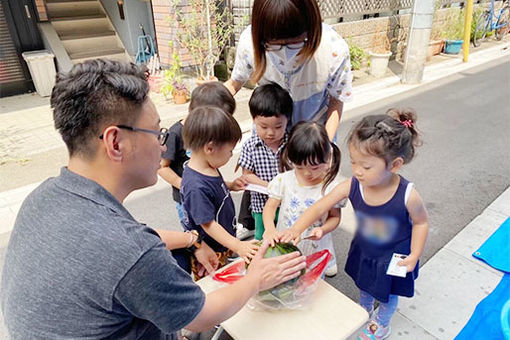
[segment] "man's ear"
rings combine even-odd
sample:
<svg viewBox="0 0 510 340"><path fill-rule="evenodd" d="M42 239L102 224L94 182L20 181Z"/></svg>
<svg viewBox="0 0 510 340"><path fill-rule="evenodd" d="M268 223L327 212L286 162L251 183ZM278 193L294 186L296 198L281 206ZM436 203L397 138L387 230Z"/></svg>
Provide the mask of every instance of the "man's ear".
<svg viewBox="0 0 510 340"><path fill-rule="evenodd" d="M397 157L391 162L390 167L390 171L394 173L398 172L400 170L404 163L404 161L402 157Z"/></svg>
<svg viewBox="0 0 510 340"><path fill-rule="evenodd" d="M123 154L123 143L124 141L121 132L120 134L120 129L114 126L110 126L104 130L103 135L102 143L105 148L105 153L112 161L117 162L121 162Z"/></svg>

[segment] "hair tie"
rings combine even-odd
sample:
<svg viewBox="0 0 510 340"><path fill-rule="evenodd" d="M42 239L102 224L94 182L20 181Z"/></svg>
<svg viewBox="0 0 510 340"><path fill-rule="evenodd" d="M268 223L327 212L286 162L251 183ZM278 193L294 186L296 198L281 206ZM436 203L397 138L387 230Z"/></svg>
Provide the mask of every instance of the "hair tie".
<svg viewBox="0 0 510 340"><path fill-rule="evenodd" d="M403 120L405 121L401 121L401 124L407 127L408 128L414 127L413 126L413 121L411 120Z"/></svg>

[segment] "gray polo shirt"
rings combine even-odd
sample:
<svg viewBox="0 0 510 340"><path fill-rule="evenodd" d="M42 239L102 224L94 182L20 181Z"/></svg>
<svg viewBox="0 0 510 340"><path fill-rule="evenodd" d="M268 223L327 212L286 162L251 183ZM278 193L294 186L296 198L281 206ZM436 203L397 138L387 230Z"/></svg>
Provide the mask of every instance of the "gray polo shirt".
<svg viewBox="0 0 510 340"><path fill-rule="evenodd" d="M118 339L176 339L175 332L193 320L203 307L205 295L185 271L180 268L155 232L146 226L135 221L126 209L106 190L95 182L62 168L60 176L45 181L26 198L18 214L6 254L1 285L1 304L5 320L11 339L96 339L108 337Z"/></svg>

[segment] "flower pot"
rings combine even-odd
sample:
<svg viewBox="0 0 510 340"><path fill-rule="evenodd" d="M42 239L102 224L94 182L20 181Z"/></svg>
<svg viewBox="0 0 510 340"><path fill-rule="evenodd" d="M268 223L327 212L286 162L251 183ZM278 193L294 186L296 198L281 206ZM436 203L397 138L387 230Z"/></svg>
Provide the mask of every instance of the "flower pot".
<svg viewBox="0 0 510 340"><path fill-rule="evenodd" d="M426 60L429 61L432 57L432 56L440 54L443 50L444 46L444 40L432 40L434 41L430 41L428 47Z"/></svg>
<svg viewBox="0 0 510 340"><path fill-rule="evenodd" d="M382 77L386 74L389 60L390 55L391 56L392 52L379 53L369 52L370 58L370 64L369 73L373 76L378 78Z"/></svg>
<svg viewBox="0 0 510 340"><path fill-rule="evenodd" d="M187 102L187 92L183 91L174 91L172 94L174 103L177 104L183 104Z"/></svg>
<svg viewBox="0 0 510 340"><path fill-rule="evenodd" d="M445 49L444 49L446 54L457 54L459 53L463 43L463 40L446 40L445 45Z"/></svg>

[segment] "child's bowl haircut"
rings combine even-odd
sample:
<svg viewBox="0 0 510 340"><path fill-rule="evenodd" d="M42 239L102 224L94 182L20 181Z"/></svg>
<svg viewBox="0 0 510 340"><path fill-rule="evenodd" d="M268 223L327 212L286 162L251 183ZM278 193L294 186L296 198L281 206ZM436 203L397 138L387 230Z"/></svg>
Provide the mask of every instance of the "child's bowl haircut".
<svg viewBox="0 0 510 340"><path fill-rule="evenodd" d="M198 150L208 143L212 142L217 145L222 145L226 143L237 143L242 138L242 133L239 125L232 115L226 113L217 107L203 106L194 109L188 116L185 122L182 133L185 147L193 151Z"/></svg>

